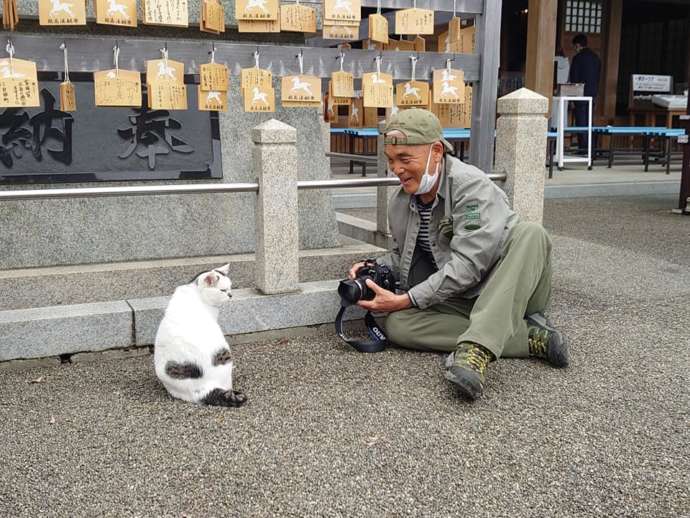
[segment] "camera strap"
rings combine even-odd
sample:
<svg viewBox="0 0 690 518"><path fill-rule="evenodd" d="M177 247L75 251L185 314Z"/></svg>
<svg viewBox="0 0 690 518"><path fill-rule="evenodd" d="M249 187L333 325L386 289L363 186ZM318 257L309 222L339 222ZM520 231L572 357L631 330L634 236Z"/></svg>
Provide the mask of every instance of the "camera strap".
<svg viewBox="0 0 690 518"><path fill-rule="evenodd" d="M370 340L366 341L360 341L345 337L343 330L343 317L347 306L342 304L335 321L336 331L339 337L358 351L365 353L373 353L383 351L387 345L388 341L386 336L376 322L371 312L367 311L365 317L365 321Z"/></svg>

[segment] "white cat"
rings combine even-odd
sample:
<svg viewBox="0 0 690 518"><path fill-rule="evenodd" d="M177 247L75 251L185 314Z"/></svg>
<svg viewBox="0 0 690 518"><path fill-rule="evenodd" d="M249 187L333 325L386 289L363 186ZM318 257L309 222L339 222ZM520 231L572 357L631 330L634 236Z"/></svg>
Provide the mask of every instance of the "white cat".
<svg viewBox="0 0 690 518"><path fill-rule="evenodd" d="M239 407L247 401L243 393L233 390L233 365L229 347L217 320L220 306L231 299L231 282L228 276L229 263L219 268L197 275L191 282L176 289L167 307L155 338L154 361L156 375L173 397L187 401L212 405Z"/></svg>

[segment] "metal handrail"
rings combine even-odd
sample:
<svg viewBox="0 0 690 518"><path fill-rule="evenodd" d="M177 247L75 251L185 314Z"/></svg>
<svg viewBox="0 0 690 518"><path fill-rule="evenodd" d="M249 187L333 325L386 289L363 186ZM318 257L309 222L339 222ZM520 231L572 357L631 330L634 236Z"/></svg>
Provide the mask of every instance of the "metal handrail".
<svg viewBox="0 0 690 518"><path fill-rule="evenodd" d="M184 194L219 193L258 192L259 187L258 183L205 183L203 184L166 185L140 186L102 187L29 190L0 191L0 201L73 198L80 197L84 198L99 197L153 195ZM331 189L360 187L399 186L399 180L394 177L383 177L381 178L369 178L326 180L305 180L297 182L297 189ZM505 181L506 173L494 173L487 176L494 181Z"/></svg>

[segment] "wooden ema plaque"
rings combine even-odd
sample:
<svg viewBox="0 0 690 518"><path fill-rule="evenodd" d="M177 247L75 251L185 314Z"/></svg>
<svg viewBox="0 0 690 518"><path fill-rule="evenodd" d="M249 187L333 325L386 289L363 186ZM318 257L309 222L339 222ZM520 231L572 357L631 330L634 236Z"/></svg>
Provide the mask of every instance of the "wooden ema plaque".
<svg viewBox="0 0 690 518"><path fill-rule="evenodd" d="M143 10L144 16L143 23L149 25L173 26L178 27L188 27L188 4L187 0L143 0Z"/></svg>
<svg viewBox="0 0 690 518"><path fill-rule="evenodd" d="M42 26L63 26L86 25L86 11L85 0L39 0L39 24Z"/></svg>
<svg viewBox="0 0 690 518"><path fill-rule="evenodd" d="M306 75L296 75L292 76L284 76L281 81L281 101L284 107L309 107L320 106L321 100L321 81L318 77Z"/></svg>
<svg viewBox="0 0 690 518"><path fill-rule="evenodd" d="M154 109L183 110L187 110L187 96L186 87L184 83L184 64L180 62L167 59L159 59L157 60L151 60L146 62L147 70L147 87L149 108Z"/></svg>
<svg viewBox="0 0 690 518"><path fill-rule="evenodd" d="M275 90L271 87L262 87L258 85L254 85L243 89L244 107L245 112L275 112Z"/></svg>
<svg viewBox="0 0 690 518"><path fill-rule="evenodd" d="M345 22L355 25L359 25L361 18L361 0L324 0L324 25L326 21Z"/></svg>
<svg viewBox="0 0 690 518"><path fill-rule="evenodd" d="M330 80L328 86L328 91L329 103L335 106L346 105L350 105L354 95L347 97L341 97L333 95L333 84Z"/></svg>
<svg viewBox="0 0 690 518"><path fill-rule="evenodd" d="M388 21L384 16L377 14L371 14L369 17L369 30L368 37L370 41L387 44L389 42Z"/></svg>
<svg viewBox="0 0 690 518"><path fill-rule="evenodd" d="M415 80L397 84L396 87L396 105L400 107L421 106L427 107L429 103L429 83Z"/></svg>
<svg viewBox="0 0 690 518"><path fill-rule="evenodd" d="M137 9L136 0L96 0L94 5L96 14L96 23L99 24L130 27L137 27Z"/></svg>
<svg viewBox="0 0 690 518"><path fill-rule="evenodd" d="M317 32L316 9L299 4L290 4L288 5L282 5L280 9L280 23L281 31L290 32L294 32L313 33Z"/></svg>
<svg viewBox="0 0 690 518"><path fill-rule="evenodd" d="M278 20L279 0L236 0L235 5L236 9L235 12L237 20L252 21L261 21Z"/></svg>
<svg viewBox="0 0 690 518"><path fill-rule="evenodd" d="M332 92L334 97L351 98L355 96L354 89L354 81L353 76L351 73L343 71L337 71L332 73L330 85L332 83Z"/></svg>
<svg viewBox="0 0 690 518"><path fill-rule="evenodd" d="M77 107L76 102L76 94L74 86L70 81L64 81L59 86L60 106L60 110L66 112L72 112L76 111Z"/></svg>
<svg viewBox="0 0 690 518"><path fill-rule="evenodd" d="M359 25L355 26L335 25L329 25L327 21L324 21L322 32L322 38L327 39L348 40L353 41L359 39Z"/></svg>
<svg viewBox="0 0 690 518"><path fill-rule="evenodd" d="M98 71L94 73L94 83L95 105L107 107L141 107L142 103L141 74L137 71L123 70L113 70Z"/></svg>
<svg viewBox="0 0 690 518"><path fill-rule="evenodd" d="M464 74L462 70L444 68L433 71L433 102L439 104L462 104L464 101L464 91L465 87L464 80Z"/></svg>
<svg viewBox="0 0 690 518"><path fill-rule="evenodd" d="M430 10L413 8L411 9L405 9L396 11L395 16L395 34L407 35L434 34L434 13Z"/></svg>
<svg viewBox="0 0 690 518"><path fill-rule="evenodd" d="M388 108L393 105L393 93L392 76L388 74L374 72L363 74L362 82L363 100L363 106L366 108L379 107Z"/></svg>
<svg viewBox="0 0 690 518"><path fill-rule="evenodd" d="M279 33L281 29L280 18L280 9L277 20L258 21L254 20L237 20L237 24L238 32L243 33Z"/></svg>
<svg viewBox="0 0 690 518"><path fill-rule="evenodd" d="M203 32L207 32L215 34L220 34L225 32L225 12L222 3L218 0L203 0L201 11L200 30Z"/></svg>
<svg viewBox="0 0 690 518"><path fill-rule="evenodd" d="M229 70L224 64L212 63L208 63L200 65L200 87L202 91L220 91L227 92L229 85Z"/></svg>
<svg viewBox="0 0 690 518"><path fill-rule="evenodd" d="M4 58L0 60L0 107L4 108L17 107L36 107L40 106L36 65L34 62L25 60Z"/></svg>
<svg viewBox="0 0 690 518"><path fill-rule="evenodd" d="M219 111L226 112L228 107L227 92L225 91L206 91L202 90L201 86L198 86L197 95L198 93L198 111Z"/></svg>
<svg viewBox="0 0 690 518"><path fill-rule="evenodd" d="M429 105L429 110L433 112L439 119L443 127L448 128L470 128L472 117L472 90L471 86L467 86L465 90L465 102L462 104L436 104L431 101Z"/></svg>

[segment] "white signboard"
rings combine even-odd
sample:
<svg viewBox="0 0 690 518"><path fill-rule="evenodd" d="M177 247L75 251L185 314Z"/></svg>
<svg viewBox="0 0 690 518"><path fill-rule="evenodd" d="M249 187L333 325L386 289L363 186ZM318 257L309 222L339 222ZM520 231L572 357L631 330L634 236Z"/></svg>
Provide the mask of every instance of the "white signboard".
<svg viewBox="0 0 690 518"><path fill-rule="evenodd" d="M633 74L632 77L633 91L650 92L670 92L672 84L672 76L658 75L653 75Z"/></svg>

